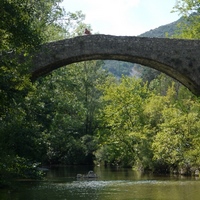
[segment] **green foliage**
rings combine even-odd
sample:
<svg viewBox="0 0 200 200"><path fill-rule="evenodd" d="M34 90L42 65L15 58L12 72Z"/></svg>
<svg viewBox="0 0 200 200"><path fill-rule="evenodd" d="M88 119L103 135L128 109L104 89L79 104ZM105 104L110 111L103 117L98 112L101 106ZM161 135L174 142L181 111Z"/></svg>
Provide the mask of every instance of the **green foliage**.
<svg viewBox="0 0 200 200"><path fill-rule="evenodd" d="M93 153L96 149L95 155L98 162L118 164L125 166L134 166L140 169L150 169L156 171L165 171L171 168L180 168L185 166L194 167L199 167L199 119L199 102L190 92L178 83L162 74L155 79L156 75L149 77L149 72L143 75L143 79L149 82L148 86L141 81L136 79L123 77L118 81L110 77L106 79L101 76L102 70L98 71L94 64L79 63L65 69L58 71L64 81L55 86L56 82L51 78L51 87L47 90L55 91L56 98L50 97L51 101L55 102L55 108L50 111L55 115L48 114L50 120L44 127L48 124L52 124L45 132L47 136L47 152L48 158L52 161L68 163L88 163L85 158L91 155L90 159L93 159ZM77 34L81 33L82 27L82 23L78 27L71 25L77 30ZM81 18L81 13L72 16ZM68 75L68 79L63 78L65 73ZM57 97L59 93L62 97ZM79 156L74 159L77 154L81 156ZM65 90L66 86L66 92L62 94ZM59 79L58 73L56 76Z"/></svg>
<svg viewBox="0 0 200 200"><path fill-rule="evenodd" d="M1 158L0 173L1 171L0 175L1 179L2 180L9 177L9 178L13 178L13 177L18 179L21 178L26 178L37 179L42 177L43 173L39 170L38 171L37 167L39 163L34 163L27 159L17 156L8 155L3 158L7 160L2 160ZM1 181L0 183L1 185Z"/></svg>
<svg viewBox="0 0 200 200"><path fill-rule="evenodd" d="M8 167L13 164L7 159L7 155L13 158L12 160L19 158L29 163L30 158L31 162L36 161L55 163L77 164L84 163L92 163L93 156L92 152L96 149L96 145L94 133L97 125L96 120L96 113L99 108L99 104L98 99L100 94L96 86L102 81L105 76L100 69L101 63L92 62L72 66L65 69L58 70L51 75L32 84L27 73L31 67L27 56L29 52L37 49L38 45L44 42L51 41L82 34L84 29L87 25L83 23L84 15L80 12L66 14L59 6L59 0L50 0L44 3L43 1L29 1L17 1L13 2L8 0L1 2L1 19L9 17L8 23L1 23L0 32L2 37L1 44L1 52L2 56L0 72L1 80L1 93L0 97L1 103L0 124L2 128L0 132L1 144L1 149L7 154L1 154L1 162ZM12 59L12 54L23 54L26 61L22 65L16 60ZM7 174L3 177L14 176L14 169L1 174ZM17 169L19 177L23 174L23 165L20 161L18 167L21 167L21 172ZM79 70L79 78L77 74L76 66ZM14 28L10 27L12 23Z"/></svg>
<svg viewBox="0 0 200 200"><path fill-rule="evenodd" d="M0 38L1 36L0 45L1 58L0 67L0 89L1 93L0 95L1 103L5 112L9 103L13 101L17 101L17 98L21 100L27 93L32 87L29 78L30 63L27 57L28 53L33 50L37 48L37 46L43 42L48 38L46 28L54 25L55 28L58 18L62 16L61 11L57 3L61 1L50 0L45 3L42 1L25 1L19 0L13 1L7 0L3 0L0 4L0 10L1 8L0 17L1 21L0 30ZM12 54L16 56L21 54L24 55L26 62L21 63L17 60L12 57ZM0 115L4 115L3 111Z"/></svg>
<svg viewBox="0 0 200 200"><path fill-rule="evenodd" d="M1 151L0 156L0 174L5 179L10 176L22 177L27 170L33 174L26 177L38 177L39 173L32 173L31 166L35 159L39 160L43 150L43 141L38 133L40 125L32 116L34 116L30 111L31 109L25 100L29 94L34 91L34 87L30 81L29 76L30 63L26 56L31 52L35 50L38 46L40 44L48 39L47 29L51 26L58 27L57 19L62 16L61 10L58 5L59 0L40 1L29 1L18 0L14 1L6 0L2 0L0 3L0 18L1 22L0 27L0 52L1 56L0 67L0 126L0 147ZM17 59L18 55L23 55L25 60L22 65Z"/></svg>
<svg viewBox="0 0 200 200"><path fill-rule="evenodd" d="M171 169L179 169L187 166L188 169L199 166L199 157L197 152L199 152L199 114L199 100L196 98L184 87L163 75L154 80L149 84L149 88L138 79L130 78L122 78L120 83L107 83L103 86L104 90L103 100L105 105L102 111L102 130L99 131L99 137L101 142L101 146L96 153L97 161L115 164L120 164L126 166L134 166L140 169L150 169L159 172L165 172Z"/></svg>
<svg viewBox="0 0 200 200"><path fill-rule="evenodd" d="M159 163L163 165L163 166L167 164L168 167L177 168L184 166L188 166L189 167L199 165L198 159L197 157L195 163L192 156L186 156L190 153L191 149L197 148L196 144L191 140L194 136L199 138L199 133L198 128L199 124L199 120L197 120L199 113L198 103L198 99L194 100L193 95L189 94L188 91L181 86L178 93L176 88L173 83L168 89L165 96L157 95L154 94L148 101L146 106L145 113L148 116L150 125L155 130L154 139L152 144L152 148L154 153L154 160ZM195 104L196 109L193 108Z"/></svg>
<svg viewBox="0 0 200 200"><path fill-rule="evenodd" d="M1 37L0 50L7 50L14 49L17 47L26 47L26 45L31 46L37 44L39 44L41 40L40 36L31 24L33 23L33 19L30 18L32 18L33 10L31 5L25 4L22 0L16 1L3 0L0 5L1 9L1 14L0 16L1 20L0 33Z"/></svg>
<svg viewBox="0 0 200 200"><path fill-rule="evenodd" d="M119 68L114 71L118 78L114 78L103 69L104 63L99 61L81 62L57 70L33 83L30 82L28 73L31 66L27 58L30 51L35 50L39 44L49 41L82 35L84 28L90 26L83 22L85 17L81 11L66 14L59 6L59 0L39 1L34 1L34 5L29 0L25 2L21 0L13 1L6 0L0 2L0 16L2 20L0 27L0 50L3 58L0 64L0 152L0 178L3 180L7 178L37 178L41 176L35 165L36 162L56 164L62 163L67 164L92 164L96 155L96 161L134 167L141 169L150 169L156 171L164 171L171 168L193 167L198 168L200 164L200 126L200 104L199 99L194 96L186 89L178 83L162 74L157 77L157 72L149 77L149 70L142 70L143 80L122 76L131 74L133 66L122 62L112 62ZM12 58L13 53L18 55L23 53L26 62L22 64ZM196 17L190 24L195 34L188 36L188 38L198 34ZM110 71L114 69L109 65Z"/></svg>
<svg viewBox="0 0 200 200"><path fill-rule="evenodd" d="M200 1L198 0L179 0L176 3L175 7L174 5L174 11L178 11L180 13L184 15L188 15L188 16L193 13L195 12L199 12L200 10Z"/></svg>
<svg viewBox="0 0 200 200"><path fill-rule="evenodd" d="M187 39L199 39L200 37L200 25L199 21L200 17L200 1L198 0L192 1L194 0L181 0L177 1L176 5L174 8L174 12L178 12L186 19L179 24L179 29L182 30L178 32L175 36L176 37Z"/></svg>
<svg viewBox="0 0 200 200"><path fill-rule="evenodd" d="M199 160L199 156L196 154L199 148L196 142L197 140L199 143L199 118L198 120L199 114L199 104L197 108L196 102L190 102L189 110L182 109L179 105L175 107L169 106L162 111L162 123L160 123L158 132L152 145L154 150L154 158L162 161L171 165L175 167L182 166L189 166L196 165L200 164L198 160ZM195 105L196 109L194 111L192 107Z"/></svg>
<svg viewBox="0 0 200 200"><path fill-rule="evenodd" d="M147 86L142 84L141 80L137 79L123 77L119 83L114 83L105 86L103 99L105 102L105 106L102 112L102 116L104 121L104 125L107 130L104 139L106 141L106 145L105 149L112 149L113 153L115 153L115 160L111 160L107 159L108 162L117 162L127 166L133 165L133 164L137 159L140 160L140 156L141 150L145 145L146 136L144 133L143 137L139 137L139 133L143 133L144 129L145 119L143 113L143 107L145 100L148 96Z"/></svg>
<svg viewBox="0 0 200 200"><path fill-rule="evenodd" d="M40 131L42 131L45 137L44 140L46 144L46 155L45 161L52 163L79 164L87 163L91 165L93 158L93 153L97 148L95 140L95 133L98 128L98 114L102 106L101 103L100 97L102 93L98 86L103 84L107 78L107 75L101 67L102 63L98 61L92 61L88 62L84 62L71 65L54 71L51 75L41 79L36 83L37 91L29 96L30 107L34 107L34 110L30 113L34 113L36 121L40 122L41 127Z"/></svg>
<svg viewBox="0 0 200 200"><path fill-rule="evenodd" d="M1 40L0 47L0 51L14 50L18 50L18 48L25 50L29 48L34 48L42 42L46 40L47 41L49 37L47 29L52 26L59 26L57 20L63 15L63 11L58 4L62 0L49 0L45 2L44 1L28 0L27 1L21 0L9 1L11 0L2 0L0 4L1 11L0 14L1 23L0 28L0 36Z"/></svg>

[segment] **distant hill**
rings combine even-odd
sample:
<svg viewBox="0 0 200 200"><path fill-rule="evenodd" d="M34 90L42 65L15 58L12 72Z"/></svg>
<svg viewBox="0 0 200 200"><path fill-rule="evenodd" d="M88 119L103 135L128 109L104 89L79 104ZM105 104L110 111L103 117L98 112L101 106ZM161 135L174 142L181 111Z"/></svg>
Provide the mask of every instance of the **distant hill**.
<svg viewBox="0 0 200 200"><path fill-rule="evenodd" d="M103 69L107 70L109 72L115 76L115 77L120 78L123 76L121 75L130 76L132 75L132 70L134 69L134 65L136 64L128 62L113 60L105 60L104 63Z"/></svg>
<svg viewBox="0 0 200 200"><path fill-rule="evenodd" d="M152 30L151 30L139 35L139 37L155 37L162 38L171 37L176 33L178 24L182 22L183 22L184 18L182 17L176 21L165 25L159 26L159 27Z"/></svg>
<svg viewBox="0 0 200 200"><path fill-rule="evenodd" d="M115 76L117 77L121 77L122 75L135 76L141 77L144 81L150 81L156 77L160 72L151 68L142 66L142 65L130 63L128 62L116 61L108 60L103 63L105 63L103 67L103 68L107 70ZM162 38L171 37L176 33L178 24L184 20L185 19L181 18L180 19L174 22L167 24L146 32L140 35L137 36L139 37L155 37Z"/></svg>

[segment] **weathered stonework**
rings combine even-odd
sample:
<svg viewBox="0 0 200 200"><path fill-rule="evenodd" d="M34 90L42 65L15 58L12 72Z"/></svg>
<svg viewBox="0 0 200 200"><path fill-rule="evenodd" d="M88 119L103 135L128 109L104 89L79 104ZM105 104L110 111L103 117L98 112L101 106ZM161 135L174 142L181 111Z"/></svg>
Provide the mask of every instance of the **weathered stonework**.
<svg viewBox="0 0 200 200"><path fill-rule="evenodd" d="M105 59L114 60L118 60L141 64L158 70L176 79L192 91L192 92L200 97L200 40L165 39L161 38L150 38L138 37L120 36L100 35L91 35L81 36L69 39L57 41L55 42L44 44L40 49L33 57L32 79L34 80L41 76L46 74L57 68L73 63L82 61L93 60L107 60Z"/></svg>

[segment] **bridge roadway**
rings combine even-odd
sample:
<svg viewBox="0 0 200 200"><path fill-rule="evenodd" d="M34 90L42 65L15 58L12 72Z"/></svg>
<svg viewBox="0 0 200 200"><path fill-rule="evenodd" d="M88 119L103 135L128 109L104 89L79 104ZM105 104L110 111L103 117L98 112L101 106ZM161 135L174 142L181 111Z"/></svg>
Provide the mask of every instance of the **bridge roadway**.
<svg viewBox="0 0 200 200"><path fill-rule="evenodd" d="M32 80L34 80L41 76L51 72L53 70L66 65L78 62L92 60L118 60L136 63L156 69L176 79L184 85L196 95L200 97L200 40L167 39L165 38L150 38L126 36L116 36L96 34L94 35L85 35L49 43L42 45L38 52L34 54L32 61Z"/></svg>

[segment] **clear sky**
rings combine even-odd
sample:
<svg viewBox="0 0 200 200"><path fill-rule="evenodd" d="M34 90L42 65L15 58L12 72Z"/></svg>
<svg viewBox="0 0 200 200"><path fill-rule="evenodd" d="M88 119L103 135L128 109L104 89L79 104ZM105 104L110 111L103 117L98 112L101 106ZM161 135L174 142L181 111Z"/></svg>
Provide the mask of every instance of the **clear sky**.
<svg viewBox="0 0 200 200"><path fill-rule="evenodd" d="M172 10L177 0L64 0L62 5L67 12L73 12L81 10L86 16L85 23L90 24L93 30L92 32L95 33L115 35L126 35L135 36L143 33L150 30L169 23L175 21L181 17L176 13L171 13Z"/></svg>

